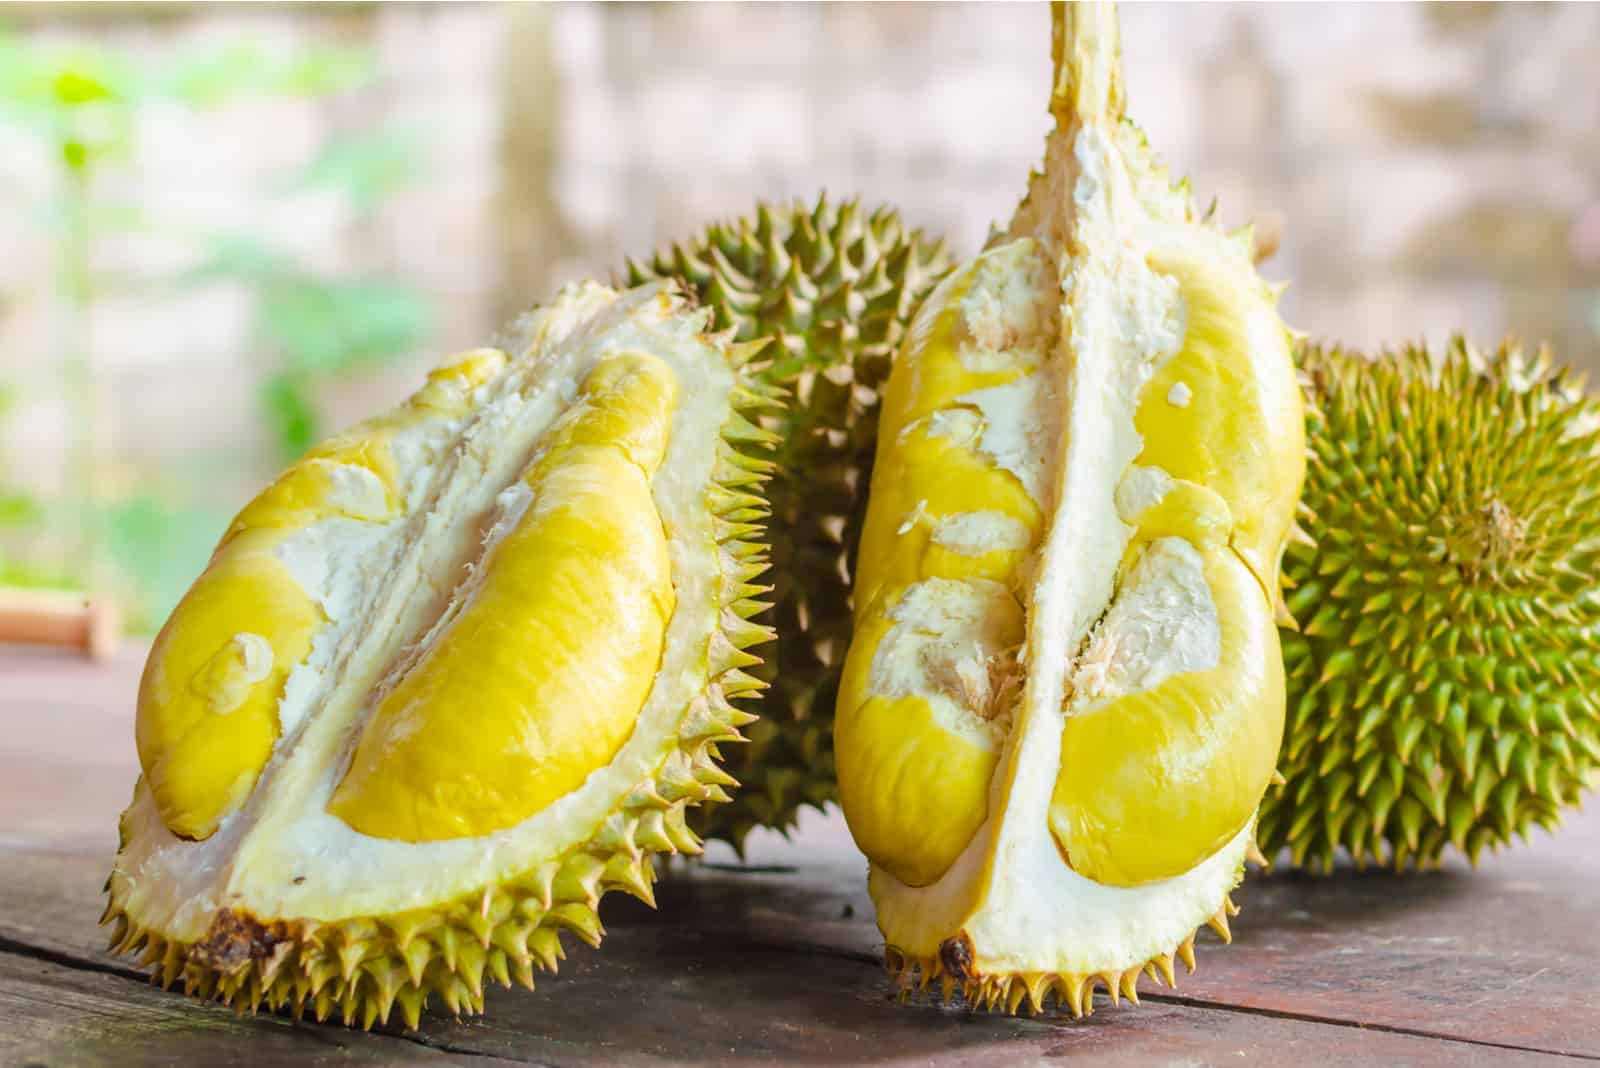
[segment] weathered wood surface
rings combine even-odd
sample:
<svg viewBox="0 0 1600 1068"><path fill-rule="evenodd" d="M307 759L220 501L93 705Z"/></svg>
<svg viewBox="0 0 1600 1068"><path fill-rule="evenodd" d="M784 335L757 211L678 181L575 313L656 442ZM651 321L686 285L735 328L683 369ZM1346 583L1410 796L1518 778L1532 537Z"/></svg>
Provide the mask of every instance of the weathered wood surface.
<svg viewBox="0 0 1600 1068"><path fill-rule="evenodd" d="M1091 1020L1013 1019L896 1000L885 979L861 862L837 819L810 815L794 842L762 836L743 865L724 851L705 864L679 865L658 890L659 912L613 897L601 909L610 933L599 951L575 945L559 976L540 978L538 991L494 991L481 1021L428 1016L419 1032L365 1035L265 1016L244 1018L149 987L131 966L103 954L100 889L114 844L114 821L135 777L130 719L138 650L104 668L65 657L0 653L0 976L0 1064L466 1062L568 1065L710 1063L873 1063L1010 1064L1082 1054L1108 1065L1167 1063L1571 1064L1600 1060L1600 1001L1589 973L1600 945L1600 810L1573 816L1564 832L1490 859L1475 873L1454 862L1444 872L1406 877L1348 871L1330 879L1256 875L1240 890L1235 945L1224 949L1208 931L1199 939L1200 970L1174 992L1142 987L1143 1006L1114 1008L1102 998Z"/></svg>

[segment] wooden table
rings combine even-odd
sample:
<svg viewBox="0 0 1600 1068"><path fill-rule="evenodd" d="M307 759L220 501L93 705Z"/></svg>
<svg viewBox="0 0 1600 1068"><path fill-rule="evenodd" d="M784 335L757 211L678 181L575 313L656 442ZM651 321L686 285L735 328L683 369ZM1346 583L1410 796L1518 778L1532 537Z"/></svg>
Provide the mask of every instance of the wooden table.
<svg viewBox="0 0 1600 1068"><path fill-rule="evenodd" d="M659 889L658 913L615 895L602 908L610 934L598 952L576 945L558 977L540 978L537 992L495 989L481 1020L429 1015L420 1031L364 1034L267 1016L245 1017L153 988L128 963L106 956L97 920L119 812L136 776L130 717L142 650L100 667L75 658L0 649L0 1065L422 1063L580 1065L911 1063L1001 1065L1083 1056L1102 1068L1125 1065L1270 1064L1553 1065L1600 1061L1600 1003L1594 975L1600 952L1600 810L1571 816L1564 831L1494 857L1474 873L1455 860L1443 872L1407 877L1350 872L1332 879L1253 876L1242 889L1233 947L1201 933L1198 971L1174 993L1145 985L1140 1008L1100 1003L1092 1019L1012 1018L896 1001L887 986L861 860L836 817L811 813L792 843L772 835L757 838L744 865L725 850L694 866L680 865Z"/></svg>

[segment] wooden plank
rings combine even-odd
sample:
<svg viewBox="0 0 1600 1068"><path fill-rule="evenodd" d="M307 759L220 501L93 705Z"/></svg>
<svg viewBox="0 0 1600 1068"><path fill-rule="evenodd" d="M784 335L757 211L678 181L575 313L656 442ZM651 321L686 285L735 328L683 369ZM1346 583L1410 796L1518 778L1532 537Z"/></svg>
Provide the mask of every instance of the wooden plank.
<svg viewBox="0 0 1600 1068"><path fill-rule="evenodd" d="M310 1028L273 1016L240 1017L219 1006L203 1006L126 978L64 967L54 963L0 952L0 1063L8 1065L71 1065L83 1068L180 1063L213 1066L240 1065L350 1065L412 1063L427 1065L471 1064L488 1068L508 1062L469 1051L454 1053L430 1047L414 1037L367 1035L332 1027Z"/></svg>
<svg viewBox="0 0 1600 1068"><path fill-rule="evenodd" d="M68 651L0 646L0 731L5 739L0 748L0 833L11 831L37 835L115 832L115 815L128 803L138 771L134 739L134 709L139 677L147 649L142 643L129 643L109 661L101 666Z"/></svg>
<svg viewBox="0 0 1600 1068"><path fill-rule="evenodd" d="M1177 1057L1188 1063L1285 1063L1298 1056L1421 1066L1561 1065L1578 1063L1566 1058L1180 1004L1149 1003L1134 1011L1102 1011L1086 1021L1015 1018L895 1002L876 964L802 949L778 948L677 928L666 918L623 917L599 951L575 947L558 976L542 978L536 992L491 990L485 1017L463 1022L430 1013L419 1033L364 1036L337 1026L293 1023L268 1016L243 1017L157 989L129 975L80 970L0 950L0 1061L90 1064L223 1063L447 1061L439 1051L474 1054L474 1063L519 1062L572 1066L694 1064L891 1063L988 1066L1075 1055L1093 1056L1100 1066L1141 1065Z"/></svg>
<svg viewBox="0 0 1600 1068"><path fill-rule="evenodd" d="M1407 876L1380 872L1342 872L1335 880L1287 874L1252 880L1244 889L1235 947L1208 955L1205 968L1187 988L1197 997L1237 1005L1324 1016L1600 1058L1600 1000L1595 993L1593 962L1600 952L1600 810L1592 805L1555 837L1539 832L1529 846L1508 850L1473 871L1461 860L1438 872Z"/></svg>
<svg viewBox="0 0 1600 1068"><path fill-rule="evenodd" d="M1296 1056L1367 1063L1430 1065L1573 1064L1562 1058L1185 1005L1151 1003L1126 1012L1104 1008L1088 1020L1030 1019L943 1009L930 1003L900 1004L886 989L877 964L679 930L659 921L649 925L616 927L599 951L574 952L558 976L542 981L535 993L496 991L480 1023L431 1022L429 1035L449 1045L581 1067L673 1063L865 1064L882 1061L938 1065L1010 1065L1076 1055L1093 1056L1097 1065L1146 1065L1153 1062L1283 1064Z"/></svg>
<svg viewBox="0 0 1600 1068"><path fill-rule="evenodd" d="M1180 980L1182 1004L1227 1007L1600 1058L1600 1015L1588 976L1589 961L1600 952L1600 925L1594 924L1600 874L1600 810L1573 815L1565 831L1489 859L1476 874L1455 861L1442 873L1403 877L1347 871L1331 879L1254 875L1237 895L1246 912L1235 922L1236 944L1224 950L1207 931L1200 936L1200 973ZM131 736L131 709L142 652L133 649L106 670L76 660L0 653L0 718L9 742L0 756L0 851L0 937L78 959L104 961L94 923L112 850L115 819L136 773ZM865 890L864 863L837 817L808 813L794 842L769 833L754 835L745 866L723 847L708 854L716 863L685 866L659 889L660 919L622 899L607 899L606 920L619 928L664 924L744 945L836 957L869 970L868 988L881 990L881 946Z"/></svg>
<svg viewBox="0 0 1600 1068"><path fill-rule="evenodd" d="M724 1058L763 1061L864 1061L888 1051L918 1062L994 1063L1083 1051L1117 1065L1182 1054L1202 1062L1246 1055L1254 1061L1276 1063L1320 1049L1379 1063L1450 1064L1555 1063L1521 1051L1229 1009L1222 1005L1147 999L1139 1009L1113 1009L1106 1002L1090 1021L1012 1019L941 1008L927 1002L896 1004L857 915L828 914L822 902L853 897L803 882L819 878L820 868L801 873L741 874L714 870L683 873L662 885L662 911L653 913L627 898L608 897L604 910L610 934L599 952L575 946L560 975L541 979L535 993L495 990L484 1019L460 1023L438 1016L424 1021L428 1041L505 1057L575 1065L693 1062ZM104 976L145 991L126 964L104 956L95 922L109 845L88 848L10 848L4 851L5 893L0 896L0 949L49 952L87 966L117 969L123 976ZM186 1012L178 995L164 995L173 1012ZM1212 952L1206 963L1238 952Z"/></svg>
<svg viewBox="0 0 1600 1068"><path fill-rule="evenodd" d="M1600 948L1600 805L1572 813L1557 836L1537 832L1530 842L1484 860L1477 872L1454 858L1439 872L1405 875L1347 870L1330 877L1252 873L1235 896L1244 911L1233 923L1234 945L1225 947L1207 930L1197 939L1198 973L1179 978L1179 997L1200 1003L1232 1006L1600 1058L1600 998L1595 994L1592 963ZM800 862L793 872L745 876L766 886L754 895L706 874L693 886L667 884L657 897L668 912L693 911L702 923L767 942L797 939L851 954L877 954L880 944L861 873L839 863L808 865L803 838L797 849L772 836L755 839L749 856L753 866ZM816 818L805 824L806 834L823 838L833 831Z"/></svg>

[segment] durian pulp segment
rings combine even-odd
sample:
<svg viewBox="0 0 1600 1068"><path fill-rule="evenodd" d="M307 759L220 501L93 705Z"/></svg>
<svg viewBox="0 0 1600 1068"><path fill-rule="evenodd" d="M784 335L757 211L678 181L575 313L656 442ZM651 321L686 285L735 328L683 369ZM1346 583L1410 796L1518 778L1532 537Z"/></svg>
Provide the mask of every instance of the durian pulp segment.
<svg viewBox="0 0 1600 1068"><path fill-rule="evenodd" d="M404 508L367 537L344 540L328 524L351 522L340 516L316 519L282 542L278 555L328 618L308 655L290 672L276 711L284 729L247 800L202 841L178 837L165 824L148 782L141 782L122 824L123 847L112 880L113 901L138 925L171 941L194 942L225 907L256 917L324 921L407 912L493 886L593 838L599 824L675 750L681 718L707 680L707 635L716 632L722 566L707 500L736 377L728 363L700 331L705 323L656 286L620 294L587 283L527 319L524 346L502 370L475 386L453 420L430 425L425 439L397 436L389 450ZM537 508L541 478L520 482L590 370L615 357L664 365L679 397L649 491L664 539L675 603L656 655L648 695L616 750L570 791L519 820L472 836L414 842L362 833L328 809L366 722L455 621L472 618L475 598L496 584L494 553L516 538L525 513ZM313 566L317 548L338 547Z"/></svg>
<svg viewBox="0 0 1600 1068"><path fill-rule="evenodd" d="M1223 913L1250 844L1254 812L1272 772L1283 723L1282 674L1273 619L1278 555L1292 517L1303 465L1299 397L1272 292L1255 276L1247 245L1192 222L1185 192L1170 187L1133 126L1121 119L1114 16L1104 4L1057 9L1058 127L1009 233L929 297L890 376L861 559L855 636L846 664L835 728L841 797L853 833L872 864L870 886L891 957L1013 1007L1048 977L1076 1009L1084 976L1126 987L1146 964L1170 959L1199 925ZM977 405L977 378L1006 368L1016 397L1005 407ZM922 532L955 514L964 520L959 552ZM949 438L922 427L962 426Z"/></svg>
<svg viewBox="0 0 1600 1068"><path fill-rule="evenodd" d="M863 534L856 594L856 630L841 683L835 726L839 785L851 831L867 855L913 885L926 885L947 869L985 820L985 794L1009 728L1016 656L1022 641L1026 558L1041 536L1047 459L1057 451L1056 381L1046 363L1055 324L1049 305L1032 298L1050 284L1048 264L1033 242L1022 240L988 252L936 288L915 322L884 397L873 489Z"/></svg>
<svg viewBox="0 0 1600 1068"><path fill-rule="evenodd" d="M319 678L355 606L362 559L395 543L409 515L426 494L433 460L458 431L475 395L505 363L504 353L483 349L456 358L433 372L427 385L398 409L315 446L243 510L230 526L206 570L157 637L140 687L137 737L141 762L165 822L184 837L205 838L242 803L267 761L280 733L294 729L304 705L299 695Z"/></svg>
<svg viewBox="0 0 1600 1068"><path fill-rule="evenodd" d="M330 810L365 834L413 841L472 837L514 826L580 785L589 772L609 761L631 732L660 662L664 632L675 603L664 529L650 498L650 482L663 460L676 392L674 371L657 357L628 353L603 359L587 374L576 402L550 429L536 459L511 492L521 501L520 513L485 556L474 586L433 629L423 654L368 718L350 768L334 795Z"/></svg>

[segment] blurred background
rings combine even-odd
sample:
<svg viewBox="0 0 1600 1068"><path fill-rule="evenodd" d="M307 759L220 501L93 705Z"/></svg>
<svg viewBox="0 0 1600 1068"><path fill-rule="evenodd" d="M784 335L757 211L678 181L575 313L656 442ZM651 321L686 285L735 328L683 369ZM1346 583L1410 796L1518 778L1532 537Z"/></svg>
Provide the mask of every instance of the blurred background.
<svg viewBox="0 0 1600 1068"><path fill-rule="evenodd" d="M623 261L769 199L829 194L897 205L907 219L969 254L1011 209L1047 130L1048 24L1042 5L404 6L0 3L0 585L85 587L118 597L134 630L153 628L198 571L228 517L279 467L318 436L403 397L437 356L488 341L504 321L570 279L611 275ZM1291 322L1321 338L1364 347L1463 331L1487 344L1508 332L1551 343L1569 364L1600 368L1600 5L1148 5L1123 9L1131 110L1167 159L1231 225L1255 218L1282 233L1268 276L1294 279L1285 304Z"/></svg>

